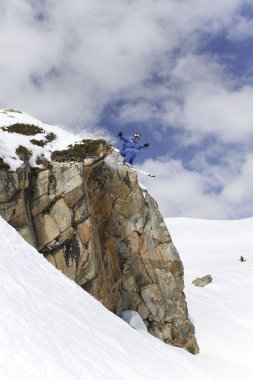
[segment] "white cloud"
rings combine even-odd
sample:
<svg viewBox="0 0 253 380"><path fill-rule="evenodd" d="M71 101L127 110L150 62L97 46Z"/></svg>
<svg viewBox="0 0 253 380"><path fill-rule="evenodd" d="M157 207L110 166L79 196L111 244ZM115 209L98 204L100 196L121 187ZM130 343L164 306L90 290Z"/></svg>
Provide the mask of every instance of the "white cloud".
<svg viewBox="0 0 253 380"><path fill-rule="evenodd" d="M229 30L229 36L232 40L236 40L238 41L243 40L250 37L253 37L253 20L248 20L248 19L244 17L238 16L237 21L232 29L232 26Z"/></svg>
<svg viewBox="0 0 253 380"><path fill-rule="evenodd" d="M249 143L253 137L253 88L250 84L238 86L237 81L225 73L224 68L213 57L189 54L178 58L169 72L163 73L165 80L161 83L156 83L146 87L142 97L140 89L134 93L129 92L129 103L124 105L119 111L118 120L121 123L136 121L148 122L152 126L153 120L159 121L164 127L159 130L163 134L173 126L191 133L191 143L199 142L209 135L215 136L224 143ZM138 99L131 103L131 98ZM189 144L189 134L187 134L187 141Z"/></svg>
<svg viewBox="0 0 253 380"><path fill-rule="evenodd" d="M154 196L164 217L182 216L214 219L241 218L249 215L253 213L252 195L253 191L253 187L251 179L253 174L253 155L248 155L243 164L238 160L232 160L224 166L211 166L207 164L201 171L187 169L180 161L171 160L167 157L161 157L155 160L146 160L142 166L142 169L155 173L157 177L151 179L147 177L142 178L141 182L148 188L150 193Z"/></svg>
<svg viewBox="0 0 253 380"><path fill-rule="evenodd" d="M237 90L230 91L218 84L204 83L198 84L192 86L191 90L185 100L184 106L182 110L182 117L186 128L192 131L202 134L212 133L218 136L225 142L246 142L253 137L253 111L252 107L253 97L253 88L249 86L244 86Z"/></svg>
<svg viewBox="0 0 253 380"><path fill-rule="evenodd" d="M133 93L137 90L145 94L145 81L149 80L153 73L161 68L161 61L166 67L171 52L176 48L184 46L195 47L196 40L202 31L216 33L230 25L231 20L236 14L243 0L227 0L222 2L207 0L203 3L193 0L180 2L173 0L142 0L130 1L126 0L105 2L101 0L77 0L73 3L66 1L3 0L1 4L0 23L0 76L2 92L0 98L0 103L2 107L11 105L26 110L47 121L74 124L82 119L96 119L105 105L123 94ZM64 111L64 120L57 120L60 109Z"/></svg>
<svg viewBox="0 0 253 380"><path fill-rule="evenodd" d="M204 147L202 152L191 159L191 171L180 163L159 159L148 163L160 172L152 185L155 193L155 184L159 183L161 204L167 216L177 215L223 217L237 214L232 210L238 198L241 210L252 210L247 197L251 190L246 182L246 156L250 148L253 135L252 121L253 83L243 84L231 75L218 57L205 52L206 36L227 35L231 40L241 41L252 36L252 20L241 11L245 5L251 6L250 0L155 0L112 0L108 2L101 0L76 0L72 2L65 0L2 0L0 4L0 108L12 107L26 111L46 122L81 129L83 125L96 123L105 107L122 98L126 102L115 111L118 123L145 122L150 131L155 120L157 128L152 132L157 139L167 139L171 127L177 128L180 133L180 145L198 144L198 153L201 143L211 134L216 140L215 145ZM226 156L226 149L231 144L237 145L231 157ZM217 156L221 162L215 166L208 162ZM239 191L239 179L243 181L245 193ZM242 151L238 144L243 144ZM217 186L219 192L213 190Z"/></svg>
<svg viewBox="0 0 253 380"><path fill-rule="evenodd" d="M231 180L224 188L222 194L225 199L238 205L239 204L249 202L247 203L252 203L253 185L252 179L253 175L253 155L249 153L246 157L245 161L240 168L238 175L231 179ZM253 206L250 207L253 208Z"/></svg>
<svg viewBox="0 0 253 380"><path fill-rule="evenodd" d="M153 171L156 175L156 179L149 179L143 178L142 180L149 190L149 191L155 198L164 217L183 216L205 218L226 218L228 211L227 206L218 196L208 191L212 181L208 174L199 173L196 171L190 171L183 167L180 161L172 161L165 158L161 158L157 160L147 160L143 166L146 170Z"/></svg>

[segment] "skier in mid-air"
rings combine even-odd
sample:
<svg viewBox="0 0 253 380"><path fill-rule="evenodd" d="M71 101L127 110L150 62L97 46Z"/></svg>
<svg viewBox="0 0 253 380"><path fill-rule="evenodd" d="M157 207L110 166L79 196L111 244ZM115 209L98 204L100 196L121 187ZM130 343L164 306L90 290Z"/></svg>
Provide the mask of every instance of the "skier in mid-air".
<svg viewBox="0 0 253 380"><path fill-rule="evenodd" d="M141 139L141 135L140 133L136 133L132 136L128 138L124 137L122 132L119 132L117 136L124 142L120 151L120 154L124 157L123 164L131 167L134 163L139 153L143 148L147 148L149 145L148 143L142 144L138 143Z"/></svg>

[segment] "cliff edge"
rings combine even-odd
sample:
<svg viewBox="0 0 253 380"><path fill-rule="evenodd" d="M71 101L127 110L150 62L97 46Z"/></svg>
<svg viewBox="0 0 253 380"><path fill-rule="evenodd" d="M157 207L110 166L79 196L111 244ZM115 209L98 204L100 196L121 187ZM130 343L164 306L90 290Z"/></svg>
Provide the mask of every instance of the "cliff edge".
<svg viewBox="0 0 253 380"><path fill-rule="evenodd" d="M80 144L74 145L63 151L55 151L52 155L52 161L45 160L40 167L30 167L29 157L23 157L23 164L14 171L4 165L0 166L0 215L18 231L24 239L34 246L56 267L100 301L113 312L119 315L124 310L138 310L150 333L167 343L184 348L193 354L198 353L198 347L195 336L194 327L189 318L184 292L183 265L154 199L140 187L136 174L120 167L109 165L104 159L112 149L102 140L83 140Z"/></svg>

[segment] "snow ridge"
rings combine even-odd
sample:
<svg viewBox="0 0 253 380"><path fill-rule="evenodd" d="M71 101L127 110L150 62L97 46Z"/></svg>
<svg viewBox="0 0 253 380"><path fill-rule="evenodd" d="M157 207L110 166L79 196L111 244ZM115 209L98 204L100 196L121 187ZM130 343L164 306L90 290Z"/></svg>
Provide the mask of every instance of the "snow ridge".
<svg viewBox="0 0 253 380"><path fill-rule="evenodd" d="M22 162L16 153L16 149L20 144L33 153L30 162L31 166L38 166L35 159L43 154L45 159L50 160L52 151L65 149L68 145L77 143L84 139L94 139L104 137L104 131L98 128L93 130L89 130L87 129L83 130L81 134L76 134L69 132L62 127L49 125L39 120L24 112L11 109L7 110L0 110L0 155L14 172L22 163ZM43 129L43 133L38 133L34 136L28 136L18 133L10 133L3 129L17 123L34 125ZM49 133L53 133L56 135L56 139L42 147L34 144L31 141L32 139L45 140L45 136Z"/></svg>

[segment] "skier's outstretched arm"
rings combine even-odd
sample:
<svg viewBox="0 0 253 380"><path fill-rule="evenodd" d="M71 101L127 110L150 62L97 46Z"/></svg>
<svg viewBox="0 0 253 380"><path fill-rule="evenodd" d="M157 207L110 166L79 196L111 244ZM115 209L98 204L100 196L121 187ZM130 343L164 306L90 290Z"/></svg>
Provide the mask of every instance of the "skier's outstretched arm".
<svg viewBox="0 0 253 380"><path fill-rule="evenodd" d="M125 141L123 142L128 142L129 140L129 138L124 137L122 132L119 132L117 136L118 138L119 136L120 140Z"/></svg>
<svg viewBox="0 0 253 380"><path fill-rule="evenodd" d="M125 141L123 142L128 142L129 140L130 139L123 136L119 136L120 140Z"/></svg>
<svg viewBox="0 0 253 380"><path fill-rule="evenodd" d="M143 149L144 148L148 148L149 144L150 143L146 143L144 144L139 146L138 149L139 150Z"/></svg>

